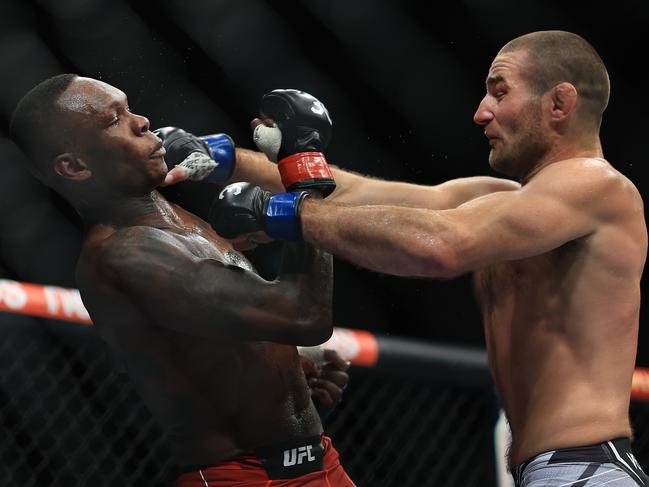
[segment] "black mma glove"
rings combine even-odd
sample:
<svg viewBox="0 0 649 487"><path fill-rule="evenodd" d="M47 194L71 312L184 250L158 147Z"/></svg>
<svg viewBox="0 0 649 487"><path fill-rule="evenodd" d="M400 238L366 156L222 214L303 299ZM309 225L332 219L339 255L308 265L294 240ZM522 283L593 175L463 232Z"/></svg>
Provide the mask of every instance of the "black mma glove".
<svg viewBox="0 0 649 487"><path fill-rule="evenodd" d="M203 136L198 137L180 128L174 127L163 127L153 131L163 142L166 152L164 158L169 170L177 166L183 167L187 172L189 181L197 181L201 180L216 183L225 181L229 179L234 169L236 160L235 153L235 146L231 138L227 135L222 133Z"/></svg>
<svg viewBox="0 0 649 487"><path fill-rule="evenodd" d="M253 184L245 182L231 184L225 187L214 201L210 209L208 221L219 235L231 239L241 235L262 230L269 236L276 239L297 241L301 239L301 230L299 216L301 204L308 193L304 191L300 192L282 193L274 195Z"/></svg>
<svg viewBox="0 0 649 487"><path fill-rule="evenodd" d="M331 137L332 122L327 110L321 102L308 93L291 89L276 89L263 96L260 103L260 117L273 119L275 126L269 127L262 124L254 128L253 139L258 148L272 161L277 162L283 184L287 191L305 190L316 191L325 197L335 190L335 181L322 151L326 148Z"/></svg>

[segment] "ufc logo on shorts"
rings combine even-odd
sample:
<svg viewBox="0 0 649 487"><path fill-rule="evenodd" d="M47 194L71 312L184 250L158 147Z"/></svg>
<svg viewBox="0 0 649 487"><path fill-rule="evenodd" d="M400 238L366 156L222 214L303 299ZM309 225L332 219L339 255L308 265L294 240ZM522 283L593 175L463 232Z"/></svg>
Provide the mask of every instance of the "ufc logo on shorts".
<svg viewBox="0 0 649 487"><path fill-rule="evenodd" d="M287 467L302 464L305 458L307 462L314 461L316 458L311 454L312 446L310 445L306 446L302 446L298 448L289 449L284 451L284 457L283 466Z"/></svg>

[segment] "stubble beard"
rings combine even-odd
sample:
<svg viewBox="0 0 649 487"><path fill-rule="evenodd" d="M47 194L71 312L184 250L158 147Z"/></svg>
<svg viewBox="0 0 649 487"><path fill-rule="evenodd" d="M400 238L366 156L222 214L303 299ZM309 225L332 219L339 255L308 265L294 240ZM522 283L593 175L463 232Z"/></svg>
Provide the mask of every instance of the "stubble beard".
<svg viewBox="0 0 649 487"><path fill-rule="evenodd" d="M548 151L549 145L543 135L542 125L540 119L541 114L540 107L534 106L525 117L518 129L508 138L507 142L503 139L499 139L495 142L496 146L492 147L489 156L489 164L494 170L507 176L521 179L533 169L543 158Z"/></svg>

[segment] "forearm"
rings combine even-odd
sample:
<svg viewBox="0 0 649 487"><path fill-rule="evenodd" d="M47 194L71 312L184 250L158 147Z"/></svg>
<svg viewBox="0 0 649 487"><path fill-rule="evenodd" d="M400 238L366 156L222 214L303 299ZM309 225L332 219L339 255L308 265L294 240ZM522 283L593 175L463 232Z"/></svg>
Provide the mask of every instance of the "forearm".
<svg viewBox="0 0 649 487"><path fill-rule="evenodd" d="M265 281L254 273L237 268L223 268L219 262L204 259L190 267L175 269L169 281L174 287L161 292L162 297L155 300L155 305L149 308L158 324L198 336L213 337L234 337L245 340L270 341L295 345L315 345L326 341L332 333L331 312L331 287L321 286L318 290L313 286L314 282L297 272L281 277L273 281ZM327 291L321 296L313 296L323 288Z"/></svg>
<svg viewBox="0 0 649 487"><path fill-rule="evenodd" d="M317 325L323 333L331 334L333 330L332 317L333 283L333 260L331 254L306 243L286 242L278 275L277 280L281 285L293 287L299 308L298 313L302 321L311 322ZM322 340L326 340L328 336Z"/></svg>
<svg viewBox="0 0 649 487"><path fill-rule="evenodd" d="M235 152L236 156L236 165L233 173L230 179L224 183L224 186L231 183L245 181L255 184L270 192L275 193L284 192L284 187L281 181L280 175L276 164L270 161L263 153L241 148L237 148Z"/></svg>
<svg viewBox="0 0 649 487"><path fill-rule="evenodd" d="M236 182L246 181L257 185L268 191L275 193L283 192L285 189L281 180L279 171L276 163L271 162L263 153L241 148L236 148L236 165L233 173L230 179L223 184L225 185ZM342 191L352 190L355 184L362 176L338 168L334 166L330 166L338 187L330 197L333 198Z"/></svg>
<svg viewBox="0 0 649 487"><path fill-rule="evenodd" d="M331 258L302 244L305 249L298 257L294 267L282 273L282 278L271 281L264 280L243 260L238 262L216 258L200 258L166 231L149 227L136 226L121 230L102 242L100 249L92 249L84 259L93 270L87 281L97 281L94 286L102 285L128 297L141 313L154 325L208 338L232 337L249 340L274 341L297 345L314 345L326 340L331 335L331 286L329 282L318 284L318 279L330 280Z"/></svg>
<svg viewBox="0 0 649 487"><path fill-rule="evenodd" d="M461 240L458 230L449 224L442 212L416 208L406 208L391 206L350 206L308 200L303 204L301 215L303 238L314 245L355 264L371 270L399 276L416 277L450 277L456 273L454 243Z"/></svg>

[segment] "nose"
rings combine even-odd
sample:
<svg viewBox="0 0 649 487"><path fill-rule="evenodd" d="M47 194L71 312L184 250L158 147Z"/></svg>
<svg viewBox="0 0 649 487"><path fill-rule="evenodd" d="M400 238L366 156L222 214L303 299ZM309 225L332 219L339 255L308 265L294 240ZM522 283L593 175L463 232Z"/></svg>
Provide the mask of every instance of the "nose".
<svg viewBox="0 0 649 487"><path fill-rule="evenodd" d="M473 117L474 122L479 125L485 125L489 123L494 117L493 113L490 109L488 103L488 95L486 95L481 101Z"/></svg>
<svg viewBox="0 0 649 487"><path fill-rule="evenodd" d="M134 115L134 121L133 128L136 135L142 135L149 131L150 126L150 122L147 117L139 115Z"/></svg>

